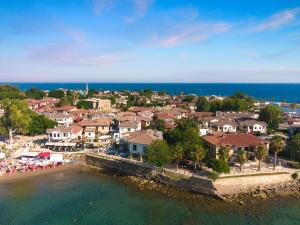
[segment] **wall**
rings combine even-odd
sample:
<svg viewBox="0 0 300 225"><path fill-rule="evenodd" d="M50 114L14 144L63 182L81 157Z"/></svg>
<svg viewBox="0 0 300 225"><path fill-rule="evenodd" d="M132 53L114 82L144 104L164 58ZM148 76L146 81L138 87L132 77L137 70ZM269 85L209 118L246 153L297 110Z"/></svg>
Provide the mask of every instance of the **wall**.
<svg viewBox="0 0 300 225"><path fill-rule="evenodd" d="M85 158L86 160L86 164L92 166L106 169L123 173L127 175L142 177L153 180L160 183L173 186L197 193L209 195L217 197L218 195L212 181L204 178L194 177L183 177L180 179L172 179L169 177L163 175L155 169L148 166L142 166L142 164L136 164L119 160L110 160L101 156L93 154L87 154Z"/></svg>

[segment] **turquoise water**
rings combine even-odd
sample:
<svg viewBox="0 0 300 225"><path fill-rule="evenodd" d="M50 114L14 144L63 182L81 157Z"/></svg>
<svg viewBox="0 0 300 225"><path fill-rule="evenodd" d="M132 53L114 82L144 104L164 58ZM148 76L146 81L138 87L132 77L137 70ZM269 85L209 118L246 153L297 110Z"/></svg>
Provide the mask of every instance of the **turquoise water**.
<svg viewBox="0 0 300 225"><path fill-rule="evenodd" d="M292 84L287 83L283 84L267 84L245 83L89 83L89 88L92 88L100 90L129 90L133 91L148 88L159 91L164 90L171 94L177 94L183 91L183 92L188 94L209 95L220 95L225 96L233 94L235 92L240 91L258 99L267 100L271 100L293 102L300 102L300 83ZM84 90L86 83L12 83L10 84L15 85L24 90L33 87L37 87L46 90L50 90L59 88L76 89Z"/></svg>
<svg viewBox="0 0 300 225"><path fill-rule="evenodd" d="M300 200L291 200L269 201L243 207L214 200L202 199L204 200L190 200L165 197L157 193L137 191L134 187L126 185L115 178L102 175L98 175L88 172L81 172L72 170L44 176L36 177L12 183L4 184L0 184L0 225L42 225L93 224L114 225L173 225L220 224L224 225L231 224L261 224L265 225L272 224L284 225L295 224L300 224Z"/></svg>

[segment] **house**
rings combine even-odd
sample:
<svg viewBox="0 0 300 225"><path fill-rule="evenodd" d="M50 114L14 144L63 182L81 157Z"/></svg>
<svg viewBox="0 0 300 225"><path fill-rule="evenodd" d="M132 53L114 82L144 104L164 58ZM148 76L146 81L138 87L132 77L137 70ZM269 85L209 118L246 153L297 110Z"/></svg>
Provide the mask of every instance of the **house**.
<svg viewBox="0 0 300 225"><path fill-rule="evenodd" d="M99 119L91 120L82 120L77 124L83 128L83 137L90 140L94 140L99 138L99 136L107 134L111 131L111 127L112 119L110 118L97 118Z"/></svg>
<svg viewBox="0 0 300 225"><path fill-rule="evenodd" d="M222 119L217 119L217 121L213 122L211 122L211 127L215 129L216 131L221 132L225 132L232 133L237 131L237 129L238 125L236 121L231 119L225 118L220 118Z"/></svg>
<svg viewBox="0 0 300 225"><path fill-rule="evenodd" d="M82 137L82 130L83 130L80 126L76 125L71 125L67 127L59 126L55 128L49 129L48 128L46 132L48 136L48 142L69 142L73 140L80 140Z"/></svg>
<svg viewBox="0 0 300 225"><path fill-rule="evenodd" d="M48 114L45 114L48 118L55 121L60 125L65 126L69 126L69 125L74 123L73 117L67 114L61 113L52 113Z"/></svg>
<svg viewBox="0 0 300 225"><path fill-rule="evenodd" d="M67 106L62 106L54 109L54 112L58 113L62 113L67 114L71 112L77 111L77 107L75 106L65 105Z"/></svg>
<svg viewBox="0 0 300 225"><path fill-rule="evenodd" d="M126 141L128 144L129 153L131 154L133 158L138 158L143 159L141 158L145 155L145 151L147 147L147 146L151 145L154 141L159 140L163 140L163 137L162 132L158 131L153 131L155 130L147 129L149 130L137 131L129 134L129 135L126 139Z"/></svg>
<svg viewBox="0 0 300 225"><path fill-rule="evenodd" d="M257 132L263 134L265 134L267 131L267 124L265 122L253 120L240 120L242 121L238 121L239 127L239 128L247 133Z"/></svg>
<svg viewBox="0 0 300 225"><path fill-rule="evenodd" d="M141 129L141 122L139 121L131 121L125 120L127 121L121 121L119 124L119 133L120 137L122 137L126 134L131 132L140 131Z"/></svg>
<svg viewBox="0 0 300 225"><path fill-rule="evenodd" d="M203 135L203 140L205 141L208 146L209 149L212 156L218 158L218 152L221 147L226 147L226 146L230 148L230 154L229 152L230 158L234 154L242 150L246 151L250 153L253 153L254 149L259 145L264 145L268 150L269 148L269 142L265 140L263 140L251 134L241 133L227 134L223 134L217 133L219 134L212 134L204 136Z"/></svg>

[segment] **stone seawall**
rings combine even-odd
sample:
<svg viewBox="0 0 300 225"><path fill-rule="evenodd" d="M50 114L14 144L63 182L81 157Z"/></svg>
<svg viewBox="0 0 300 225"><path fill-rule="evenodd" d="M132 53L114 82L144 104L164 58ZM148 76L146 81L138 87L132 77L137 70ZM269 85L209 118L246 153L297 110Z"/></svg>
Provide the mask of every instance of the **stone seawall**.
<svg viewBox="0 0 300 225"><path fill-rule="evenodd" d="M204 178L189 176L181 176L175 173L169 172L164 175L155 169L145 165L141 164L136 164L128 162L121 160L115 160L103 157L98 155L92 154L86 154L86 165L90 166L114 171L128 175L141 177L155 181L164 184L182 189L188 191L196 193L219 197L217 192L211 180Z"/></svg>

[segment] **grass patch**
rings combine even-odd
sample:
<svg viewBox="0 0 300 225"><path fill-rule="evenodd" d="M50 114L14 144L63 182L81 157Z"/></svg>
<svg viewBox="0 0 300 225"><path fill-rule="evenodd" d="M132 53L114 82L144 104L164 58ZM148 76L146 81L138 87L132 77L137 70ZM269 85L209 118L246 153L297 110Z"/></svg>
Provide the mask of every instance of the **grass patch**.
<svg viewBox="0 0 300 225"><path fill-rule="evenodd" d="M184 175L175 173L168 171L167 171L163 174L173 180L179 181L178 180L186 179L186 180L190 178L189 176Z"/></svg>
<svg viewBox="0 0 300 225"><path fill-rule="evenodd" d="M245 177L249 177L260 176L277 175L286 174L290 174L287 172L275 172L273 173L261 173L253 174L237 175L229 176L219 177L218 179L234 178Z"/></svg>

